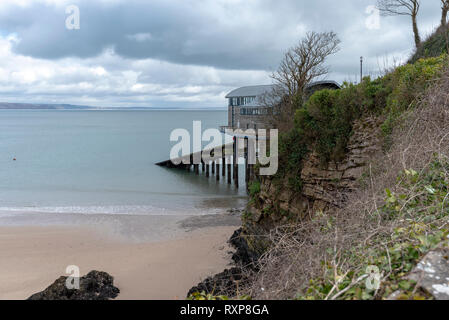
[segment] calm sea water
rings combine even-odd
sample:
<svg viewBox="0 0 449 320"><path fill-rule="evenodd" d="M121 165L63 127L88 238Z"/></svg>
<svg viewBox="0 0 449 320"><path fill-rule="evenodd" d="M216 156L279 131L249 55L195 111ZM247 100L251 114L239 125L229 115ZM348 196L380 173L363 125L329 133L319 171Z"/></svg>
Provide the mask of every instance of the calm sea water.
<svg viewBox="0 0 449 320"><path fill-rule="evenodd" d="M247 197L242 187L239 191L223 182L217 183L213 177L209 179L179 170L160 168L155 163L168 158L172 144L169 140L171 131L176 128L185 128L192 132L192 121L201 120L203 129L215 128L227 122L226 111L94 111L0 110L0 217L12 217L25 213L31 214L56 213L61 217L65 214L104 215L192 215L218 212L225 208L241 206Z"/></svg>

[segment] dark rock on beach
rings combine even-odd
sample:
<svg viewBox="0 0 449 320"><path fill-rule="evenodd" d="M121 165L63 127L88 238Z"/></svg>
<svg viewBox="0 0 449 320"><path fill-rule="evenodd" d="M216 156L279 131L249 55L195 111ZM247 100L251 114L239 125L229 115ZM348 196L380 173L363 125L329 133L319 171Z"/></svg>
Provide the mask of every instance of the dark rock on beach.
<svg viewBox="0 0 449 320"><path fill-rule="evenodd" d="M237 251L232 255L232 259L236 264L244 267L249 268L255 269L259 258L259 255L251 250L246 240L243 236L243 231L242 227L234 232L229 241L229 242Z"/></svg>
<svg viewBox="0 0 449 320"><path fill-rule="evenodd" d="M189 290L187 297L195 293L199 293L203 292L217 296L224 295L229 296L233 296L237 294L238 288L245 284L245 280L247 280L247 277L245 277L242 269L237 267L232 268L224 270L223 272L216 275L208 278Z"/></svg>
<svg viewBox="0 0 449 320"><path fill-rule="evenodd" d="M43 291L35 294L28 298L28 300L107 300L116 298L120 291L118 288L113 285L113 277L106 272L92 271L87 274L87 275L80 278L80 289L68 289L66 286L66 281L68 277L62 276L59 278L51 285Z"/></svg>

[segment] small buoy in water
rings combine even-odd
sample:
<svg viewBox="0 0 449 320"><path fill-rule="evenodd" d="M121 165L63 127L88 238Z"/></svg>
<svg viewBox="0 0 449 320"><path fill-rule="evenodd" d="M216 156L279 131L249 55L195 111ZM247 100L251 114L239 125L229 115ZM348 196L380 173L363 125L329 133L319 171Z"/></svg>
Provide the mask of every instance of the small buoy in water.
<svg viewBox="0 0 449 320"><path fill-rule="evenodd" d="M16 161L16 158L13 158L13 161Z"/></svg>

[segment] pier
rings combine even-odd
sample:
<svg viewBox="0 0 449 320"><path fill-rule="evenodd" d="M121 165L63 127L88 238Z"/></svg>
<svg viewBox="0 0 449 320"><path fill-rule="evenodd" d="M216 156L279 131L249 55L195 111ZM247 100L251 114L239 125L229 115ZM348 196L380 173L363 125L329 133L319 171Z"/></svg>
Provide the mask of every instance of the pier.
<svg viewBox="0 0 449 320"><path fill-rule="evenodd" d="M220 177L230 185L234 184L235 188L239 188L239 159L243 157L245 170L244 169L246 187L255 176L255 167L254 162L249 159L256 159L256 147L257 137L247 138L249 137L234 137L233 142L212 149L204 150L179 157L175 159L171 159L156 163L156 165L163 167L184 170L191 172L197 175L204 174L206 178L215 177L216 181L220 181ZM221 149L221 154L216 156L214 154L216 149ZM208 156L206 158L211 160L205 162L202 155Z"/></svg>

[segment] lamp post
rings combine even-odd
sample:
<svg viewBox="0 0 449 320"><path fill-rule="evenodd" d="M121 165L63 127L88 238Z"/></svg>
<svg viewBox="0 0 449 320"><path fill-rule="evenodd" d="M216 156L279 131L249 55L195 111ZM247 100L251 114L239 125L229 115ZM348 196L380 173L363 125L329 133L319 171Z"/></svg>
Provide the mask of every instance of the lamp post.
<svg viewBox="0 0 449 320"><path fill-rule="evenodd" d="M362 83L363 79L363 56L361 56L360 59L360 83Z"/></svg>

